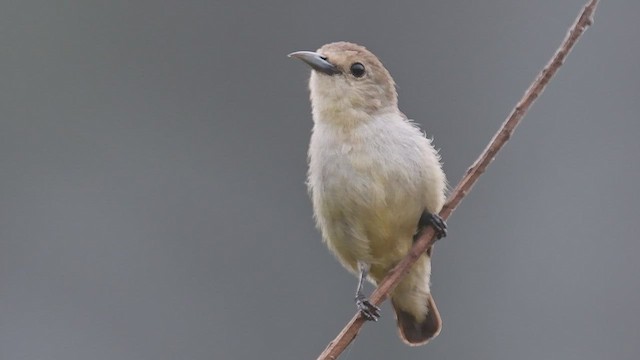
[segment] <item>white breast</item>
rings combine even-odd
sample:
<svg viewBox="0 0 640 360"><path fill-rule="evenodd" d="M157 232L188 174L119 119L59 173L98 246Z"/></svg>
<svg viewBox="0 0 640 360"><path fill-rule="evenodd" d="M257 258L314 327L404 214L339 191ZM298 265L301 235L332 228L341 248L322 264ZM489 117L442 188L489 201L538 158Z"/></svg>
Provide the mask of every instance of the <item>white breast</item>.
<svg viewBox="0 0 640 360"><path fill-rule="evenodd" d="M388 112L348 126L340 126L341 122L316 119L309 151L309 169L308 184L312 197L317 222L329 247L347 267L354 269L355 261L392 261L388 257L400 257L406 253L419 218L423 210L438 212L444 203L445 180L437 153L418 128L403 118L399 112Z"/></svg>

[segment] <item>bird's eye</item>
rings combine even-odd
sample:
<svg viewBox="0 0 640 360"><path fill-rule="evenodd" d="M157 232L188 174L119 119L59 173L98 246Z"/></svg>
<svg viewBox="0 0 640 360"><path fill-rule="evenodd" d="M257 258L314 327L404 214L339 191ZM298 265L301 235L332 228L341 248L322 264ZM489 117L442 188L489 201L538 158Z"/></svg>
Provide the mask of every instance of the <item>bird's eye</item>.
<svg viewBox="0 0 640 360"><path fill-rule="evenodd" d="M353 63L350 68L350 71L352 75L358 78L362 77L365 73L365 68L363 64L359 63Z"/></svg>

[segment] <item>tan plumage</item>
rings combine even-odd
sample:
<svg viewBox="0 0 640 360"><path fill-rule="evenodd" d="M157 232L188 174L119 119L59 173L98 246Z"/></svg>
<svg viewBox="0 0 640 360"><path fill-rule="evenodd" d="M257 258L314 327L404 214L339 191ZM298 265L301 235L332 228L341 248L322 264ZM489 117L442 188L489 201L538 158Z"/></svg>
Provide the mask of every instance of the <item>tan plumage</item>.
<svg viewBox="0 0 640 360"><path fill-rule="evenodd" d="M368 278L374 284L381 280L390 269L405 256L412 245L412 240L423 210L436 215L444 204L446 182L438 153L420 130L398 110L395 83L380 61L364 47L345 42L324 45L316 53L317 58L310 58L309 52L303 60L314 67L310 80L311 99L314 124L309 151L308 184L317 223L329 248L346 268L357 274L361 268L369 269ZM390 296L398 321L401 336L409 345L421 345L437 335L441 327L440 318L430 293L429 282L431 270L430 255L424 254ZM364 74L356 77L353 66L358 63L363 64Z"/></svg>

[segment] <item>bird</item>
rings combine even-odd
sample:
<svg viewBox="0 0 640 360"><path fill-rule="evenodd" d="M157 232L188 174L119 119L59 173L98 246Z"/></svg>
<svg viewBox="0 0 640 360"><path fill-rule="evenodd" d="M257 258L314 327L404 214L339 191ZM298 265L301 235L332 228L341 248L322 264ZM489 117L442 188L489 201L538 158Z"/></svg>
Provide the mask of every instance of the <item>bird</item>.
<svg viewBox="0 0 640 360"><path fill-rule="evenodd" d="M302 61L311 67L309 85L313 124L308 153L307 185L313 206L315 221L327 246L343 266L358 277L355 301L361 315L366 320L377 321L382 311L362 293L365 279L376 285L408 252L423 229L429 226L434 227L437 238L446 237L447 227L445 222L438 214L444 205L447 185L439 153L418 126L398 109L398 96L394 80L378 58L364 47L353 43L341 41L327 44L315 51L297 51L287 55ZM426 344L441 332L442 321L430 290L431 260L432 249L429 248L412 267L410 271L390 294L400 337L407 344L413 346Z"/></svg>

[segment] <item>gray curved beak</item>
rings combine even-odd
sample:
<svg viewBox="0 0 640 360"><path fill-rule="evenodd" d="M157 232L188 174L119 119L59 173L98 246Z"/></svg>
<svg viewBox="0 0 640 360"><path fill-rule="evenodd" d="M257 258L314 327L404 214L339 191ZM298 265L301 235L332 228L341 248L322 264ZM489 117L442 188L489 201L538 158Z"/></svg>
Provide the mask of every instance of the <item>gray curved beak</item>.
<svg viewBox="0 0 640 360"><path fill-rule="evenodd" d="M316 71L323 73L327 75L334 75L340 73L337 67L330 63L327 58L322 55L315 52L307 51L299 51L288 54L288 57L291 57L299 59L306 63Z"/></svg>

